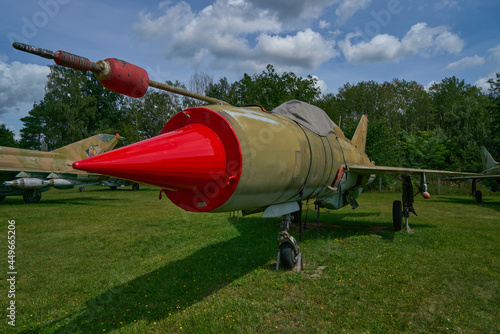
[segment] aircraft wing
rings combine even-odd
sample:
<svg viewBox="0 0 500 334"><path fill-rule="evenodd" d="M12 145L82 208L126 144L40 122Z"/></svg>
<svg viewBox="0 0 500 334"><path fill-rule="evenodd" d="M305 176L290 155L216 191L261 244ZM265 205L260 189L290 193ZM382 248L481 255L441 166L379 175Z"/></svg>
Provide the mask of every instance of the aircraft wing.
<svg viewBox="0 0 500 334"><path fill-rule="evenodd" d="M369 175L373 174L380 175L421 175L422 173L446 176L459 176L469 178L472 176L476 176L479 174L471 173L455 172L435 170L428 169L408 168L399 167L377 166L355 165L349 165L347 170L357 174L362 174Z"/></svg>
<svg viewBox="0 0 500 334"><path fill-rule="evenodd" d="M500 175L494 175L476 174L472 174L474 175L469 175L459 176L447 178L447 180L460 180L477 179L481 180L486 179L500 179Z"/></svg>

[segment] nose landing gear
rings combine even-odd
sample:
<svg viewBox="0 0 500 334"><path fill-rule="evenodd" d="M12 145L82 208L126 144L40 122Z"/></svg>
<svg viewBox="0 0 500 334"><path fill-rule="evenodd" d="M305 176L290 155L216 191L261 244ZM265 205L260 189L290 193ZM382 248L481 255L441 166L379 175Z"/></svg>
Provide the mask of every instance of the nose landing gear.
<svg viewBox="0 0 500 334"><path fill-rule="evenodd" d="M279 249L278 253L277 260L276 270L278 270L281 264L284 269L290 270L297 266L297 272L299 272L302 267L302 253L300 252L300 248L295 238L288 233L289 225L292 218L292 214L286 214L281 217L281 225L280 223L281 232L279 233L277 241L278 241Z"/></svg>

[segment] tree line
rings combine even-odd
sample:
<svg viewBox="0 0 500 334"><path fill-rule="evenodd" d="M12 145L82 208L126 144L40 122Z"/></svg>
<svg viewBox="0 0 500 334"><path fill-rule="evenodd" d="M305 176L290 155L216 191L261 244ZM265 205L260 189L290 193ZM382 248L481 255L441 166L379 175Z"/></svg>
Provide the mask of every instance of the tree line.
<svg viewBox="0 0 500 334"><path fill-rule="evenodd" d="M252 75L244 74L240 81L230 82L224 77L215 82L212 77L204 73L194 73L187 86L177 81L168 84L222 100L236 106L258 104L270 111L290 99L297 99L320 107L341 127L347 137L351 137L361 116L367 114L369 121L366 152L378 165L383 165L478 172L482 170L479 147L485 145L495 158L500 159L500 73L490 80L490 88L487 93L455 77L448 77L426 89L417 82L395 79L390 82L363 81L355 84L347 83L338 89L337 94L322 94L316 79L311 76L300 77L291 72L277 73L271 64L263 72ZM171 93L150 89L143 98L133 99L104 89L92 75L54 65L50 67L44 98L35 104L27 116L21 119L23 123L20 142L14 141L13 134L4 125L0 126L0 145L40 150L42 141L46 143L51 150L99 133L117 133L126 138L127 144L157 135L171 116L187 108L200 105L199 101Z"/></svg>

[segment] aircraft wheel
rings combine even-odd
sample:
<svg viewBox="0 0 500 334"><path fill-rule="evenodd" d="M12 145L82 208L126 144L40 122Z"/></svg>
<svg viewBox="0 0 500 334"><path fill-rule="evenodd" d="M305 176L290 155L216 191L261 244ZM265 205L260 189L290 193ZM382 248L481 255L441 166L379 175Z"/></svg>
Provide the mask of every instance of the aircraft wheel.
<svg viewBox="0 0 500 334"><path fill-rule="evenodd" d="M482 193L479 189L475 194L476 202L480 204L482 203Z"/></svg>
<svg viewBox="0 0 500 334"><path fill-rule="evenodd" d="M30 189L32 190L26 190L23 194L23 198L25 203L28 204L34 204L38 203L41 199L41 193L38 191L34 189Z"/></svg>
<svg viewBox="0 0 500 334"><path fill-rule="evenodd" d="M296 266L297 260L297 254L295 254L294 247L290 243L286 242L280 245L280 257L281 263L284 268L288 270L291 269Z"/></svg>
<svg viewBox="0 0 500 334"><path fill-rule="evenodd" d="M6 197L7 196L0 196L0 201L3 201Z"/></svg>
<svg viewBox="0 0 500 334"><path fill-rule="evenodd" d="M132 186L132 190L135 191L139 190L139 183L134 183Z"/></svg>
<svg viewBox="0 0 500 334"><path fill-rule="evenodd" d="M402 202L400 201L394 201L393 204L393 223L394 231L397 231L395 232L401 231L402 227L403 216L402 211Z"/></svg>
<svg viewBox="0 0 500 334"><path fill-rule="evenodd" d="M110 190L115 190L118 188L116 186L112 186L111 185Z"/></svg>
<svg viewBox="0 0 500 334"><path fill-rule="evenodd" d="M85 191L85 187L79 187L79 192L84 192Z"/></svg>

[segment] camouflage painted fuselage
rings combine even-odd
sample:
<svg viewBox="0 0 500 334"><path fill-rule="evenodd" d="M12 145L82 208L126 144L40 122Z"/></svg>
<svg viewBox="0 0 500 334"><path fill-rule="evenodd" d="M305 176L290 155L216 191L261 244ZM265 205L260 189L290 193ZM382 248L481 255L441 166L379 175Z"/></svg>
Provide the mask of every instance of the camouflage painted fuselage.
<svg viewBox="0 0 500 334"><path fill-rule="evenodd" d="M374 165L364 151L364 143L361 151L351 140L346 138L340 128L334 124L333 130L324 136L318 135L304 126L284 116L265 112L257 108L239 108L224 106L210 106L209 108L225 118L231 125L241 145L242 162L241 175L238 185L230 198L214 211L219 212L246 209L264 208L282 203L296 202L308 198L319 198L325 206L336 210L348 204L348 199L357 197L365 184L369 181L370 177L353 175L346 172L339 176L339 170L344 166L352 164ZM338 183L334 183L338 176Z"/></svg>

